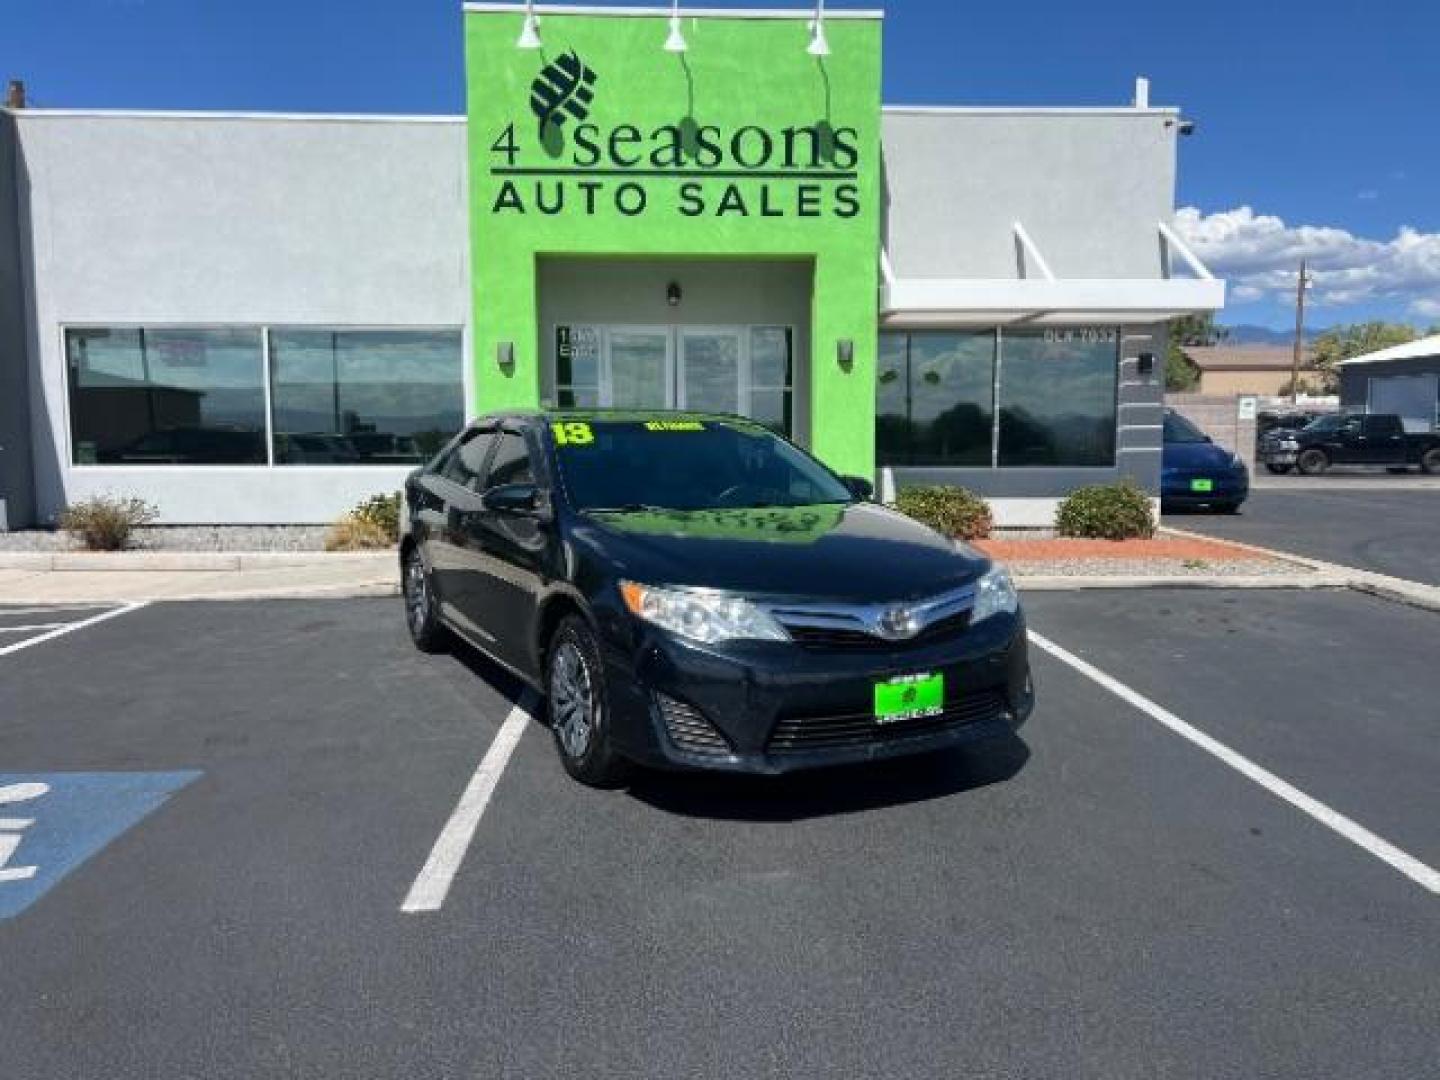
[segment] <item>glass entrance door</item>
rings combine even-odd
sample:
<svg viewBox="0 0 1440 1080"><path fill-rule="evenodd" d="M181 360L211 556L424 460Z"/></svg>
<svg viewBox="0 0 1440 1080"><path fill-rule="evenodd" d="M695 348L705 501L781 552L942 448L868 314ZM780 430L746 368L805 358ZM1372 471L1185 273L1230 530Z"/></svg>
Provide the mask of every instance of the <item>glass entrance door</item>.
<svg viewBox="0 0 1440 1080"><path fill-rule="evenodd" d="M735 413L754 419L787 436L792 427L794 331L790 327L769 325L695 326L597 325L562 324L556 327L553 378L556 402L562 407L599 406L641 409L674 409Z"/></svg>
<svg viewBox="0 0 1440 1080"><path fill-rule="evenodd" d="M606 385L602 385L602 403L616 407L645 409L673 407L673 335L668 327L610 327L607 334L606 363Z"/></svg>
<svg viewBox="0 0 1440 1080"><path fill-rule="evenodd" d="M742 396L742 328L705 328L683 327L679 329L679 361L677 406L682 409L701 412L740 413Z"/></svg>

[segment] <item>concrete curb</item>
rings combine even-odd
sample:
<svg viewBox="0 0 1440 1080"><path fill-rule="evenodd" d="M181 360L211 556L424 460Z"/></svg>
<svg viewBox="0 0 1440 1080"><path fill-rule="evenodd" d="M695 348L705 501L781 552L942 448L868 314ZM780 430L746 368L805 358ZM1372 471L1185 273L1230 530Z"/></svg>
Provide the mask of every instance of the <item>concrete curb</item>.
<svg viewBox="0 0 1440 1080"><path fill-rule="evenodd" d="M1440 587L1328 562L1233 540L1224 540L1233 546L1278 560L1287 561L1307 568L1317 576L1306 580L1328 579L1328 587L1341 587L1390 601L1401 603L1428 611L1440 611ZM1201 534L1171 528L1169 532L1188 537L1206 538Z"/></svg>
<svg viewBox="0 0 1440 1080"><path fill-rule="evenodd" d="M1011 573L1019 591L1069 591L1115 589L1226 589L1275 590L1343 589L1349 586L1349 580L1342 576L1326 574L1300 575L1087 575L1037 575L1029 577Z"/></svg>
<svg viewBox="0 0 1440 1080"><path fill-rule="evenodd" d="M107 553L96 552L0 553L0 569L25 570L36 572L98 571L203 572L247 571L315 567L384 565L387 569L396 564L396 553L386 550L374 552L158 552L134 551Z"/></svg>

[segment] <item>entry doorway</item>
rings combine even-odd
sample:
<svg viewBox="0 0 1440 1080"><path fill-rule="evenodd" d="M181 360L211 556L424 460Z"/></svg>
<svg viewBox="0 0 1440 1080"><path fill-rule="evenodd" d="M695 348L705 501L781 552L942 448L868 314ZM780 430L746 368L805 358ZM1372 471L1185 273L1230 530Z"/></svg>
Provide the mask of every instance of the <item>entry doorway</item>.
<svg viewBox="0 0 1440 1080"><path fill-rule="evenodd" d="M736 413L753 419L788 437L794 429L794 328L777 325L684 325L558 324L554 327L553 380L556 404L561 407L603 407Z"/></svg>

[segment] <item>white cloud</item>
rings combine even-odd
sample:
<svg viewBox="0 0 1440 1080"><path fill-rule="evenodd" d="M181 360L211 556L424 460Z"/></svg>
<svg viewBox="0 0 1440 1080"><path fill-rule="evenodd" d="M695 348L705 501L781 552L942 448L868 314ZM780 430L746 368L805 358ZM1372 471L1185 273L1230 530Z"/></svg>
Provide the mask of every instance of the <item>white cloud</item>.
<svg viewBox="0 0 1440 1080"><path fill-rule="evenodd" d="M1389 241L1369 239L1335 227L1289 225L1277 216L1256 214L1249 206L1207 215L1191 206L1177 212L1176 229L1215 274L1230 281L1232 299L1240 303L1267 300L1286 302L1293 295L1300 259L1307 258L1315 282L1310 302L1323 306L1350 306L1376 302L1402 302L1413 315L1432 318L1440 314L1440 233L1425 233L1405 226Z"/></svg>

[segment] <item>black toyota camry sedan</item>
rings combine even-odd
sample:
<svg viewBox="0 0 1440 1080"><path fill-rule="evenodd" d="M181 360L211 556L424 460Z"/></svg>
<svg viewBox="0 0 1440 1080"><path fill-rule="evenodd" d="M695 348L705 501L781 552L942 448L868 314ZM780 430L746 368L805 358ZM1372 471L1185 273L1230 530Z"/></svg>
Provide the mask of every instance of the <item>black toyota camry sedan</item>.
<svg viewBox="0 0 1440 1080"><path fill-rule="evenodd" d="M400 552L407 623L417 647L438 650L453 633L540 691L562 764L577 779L596 786L617 782L628 764L768 773L928 751L1006 731L1022 723L1033 707L1024 619L1007 573L975 551L872 501L866 480L839 477L803 451L753 421L722 415L564 411L496 414L473 423L406 483Z"/></svg>

